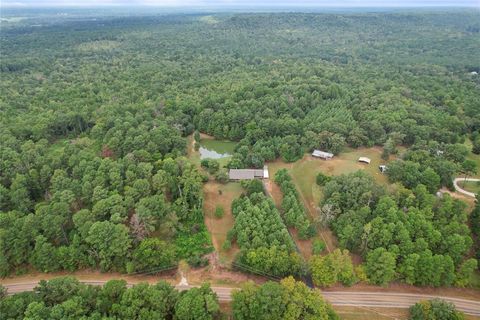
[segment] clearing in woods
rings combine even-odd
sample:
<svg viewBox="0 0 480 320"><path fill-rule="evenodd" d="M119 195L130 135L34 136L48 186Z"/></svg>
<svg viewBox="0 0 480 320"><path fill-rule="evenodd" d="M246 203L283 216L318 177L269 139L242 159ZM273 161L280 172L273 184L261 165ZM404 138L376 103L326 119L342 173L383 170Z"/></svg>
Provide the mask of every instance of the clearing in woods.
<svg viewBox="0 0 480 320"><path fill-rule="evenodd" d="M372 175L377 182L381 184L388 184L387 177L379 171L379 165L387 163L381 158L382 148L376 147L371 148L363 148L355 149L347 148L340 154L332 159L327 161L313 157L309 154L305 154L303 158L293 163L289 163L279 160L268 163L270 173L271 181L267 187L271 193L278 207L280 207L281 201L281 192L273 181L275 173L282 168L286 168L290 173L305 206L312 219L316 219L318 206L323 197L322 187L319 187L316 183L316 177L319 171L329 176L333 176L350 173L360 170L364 170ZM314 239L319 239L326 242L327 246L330 251L338 247L337 241L331 230L327 228L319 230L319 235L312 239L306 241L298 240L297 243L304 257L308 259L311 254L312 243ZM371 164L364 164L357 161L361 156L371 158Z"/></svg>
<svg viewBox="0 0 480 320"><path fill-rule="evenodd" d="M225 184L221 184L214 181L209 181L204 186L204 213L206 225L212 237L212 241L215 248L219 255L220 262L229 264L233 259L238 250L235 244L232 244L232 248L227 251L223 250L222 246L226 238L227 233L234 226L234 218L231 211L231 204L234 199L239 198L243 191L240 183L232 182ZM217 206L221 206L224 210L224 214L222 218L217 218L214 213Z"/></svg>
<svg viewBox="0 0 480 320"><path fill-rule="evenodd" d="M480 194L480 181L462 181L458 182L459 187L469 192L472 192L476 194Z"/></svg>
<svg viewBox="0 0 480 320"><path fill-rule="evenodd" d="M227 233L234 226L234 218L231 212L231 202L242 194L243 190L239 182L230 182L223 184L217 182L211 177L203 186L204 202L203 208L205 223L209 232L220 263L228 265L232 262L239 249L235 244L232 244L232 248L227 251L223 250L222 246L226 238ZM213 150L221 154L227 153L232 153L235 144L234 142L218 141L218 148L216 148L214 137L201 133L201 145ZM200 166L201 155L199 151L194 150L194 142L193 135L188 136L188 156L191 161L198 166L199 170L204 171ZM219 218L215 217L215 210L217 206L222 207L224 211L223 217ZM225 158L217 159L222 167L230 160L230 156Z"/></svg>

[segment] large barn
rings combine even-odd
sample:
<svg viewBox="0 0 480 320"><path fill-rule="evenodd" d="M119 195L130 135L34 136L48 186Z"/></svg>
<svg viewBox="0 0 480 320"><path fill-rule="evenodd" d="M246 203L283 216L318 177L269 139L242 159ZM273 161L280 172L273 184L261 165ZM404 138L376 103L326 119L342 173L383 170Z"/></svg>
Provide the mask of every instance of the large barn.
<svg viewBox="0 0 480 320"><path fill-rule="evenodd" d="M265 165L263 169L230 169L229 172L229 179L232 180L237 181L242 180L263 179L267 179L269 178L268 167L266 166Z"/></svg>

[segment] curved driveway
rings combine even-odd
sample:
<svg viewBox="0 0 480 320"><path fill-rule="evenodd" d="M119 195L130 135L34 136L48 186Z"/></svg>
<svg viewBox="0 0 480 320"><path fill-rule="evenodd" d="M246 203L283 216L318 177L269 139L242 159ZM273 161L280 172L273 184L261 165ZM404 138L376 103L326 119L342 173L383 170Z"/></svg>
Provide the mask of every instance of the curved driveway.
<svg viewBox="0 0 480 320"><path fill-rule="evenodd" d="M440 296L417 294L398 293L376 292L354 292L332 291L323 291L322 294L326 300L335 306L371 307L380 308L408 308L420 300L426 300L436 298L440 298L455 304L458 310L471 315L480 316L480 301ZM32 291L38 283L36 282L24 282L26 283L6 284L3 286L8 289L8 293L12 294L25 291ZM221 287L211 287L217 294L220 301L231 301L231 295L233 288ZM78 280L84 283L92 285L103 285L107 281ZM175 287L179 290L186 290L194 286L187 285L177 286ZM129 282L128 287L134 284Z"/></svg>
<svg viewBox="0 0 480 320"><path fill-rule="evenodd" d="M455 178L453 182L454 186L456 191L468 196L473 197L475 197L475 193L467 191L461 188L458 184L458 182L465 181L476 182L480 181L480 179L474 178L466 178L468 179L462 178Z"/></svg>

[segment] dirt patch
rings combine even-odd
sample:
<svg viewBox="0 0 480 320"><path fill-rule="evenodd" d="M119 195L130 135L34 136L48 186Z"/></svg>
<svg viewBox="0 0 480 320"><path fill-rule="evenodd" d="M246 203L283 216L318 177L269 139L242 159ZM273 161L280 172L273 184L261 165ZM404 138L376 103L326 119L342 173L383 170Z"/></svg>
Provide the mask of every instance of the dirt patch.
<svg viewBox="0 0 480 320"><path fill-rule="evenodd" d="M283 198L283 194L281 191L279 186L272 180L271 179L273 179L273 176L269 179L263 180L265 188L267 192L273 200L275 205L279 210L281 209L281 205Z"/></svg>
<svg viewBox="0 0 480 320"><path fill-rule="evenodd" d="M234 244L230 250L226 251L221 248L226 238L228 231L233 228L234 222L234 218L231 211L231 204L234 199L238 198L242 194L243 190L239 183L230 182L224 185L214 181L209 181L204 186L204 210L205 223L212 237L212 242L216 251L219 255L218 258L221 263L229 264L239 250ZM215 217L214 213L217 206L224 208L224 214L222 218Z"/></svg>
<svg viewBox="0 0 480 320"><path fill-rule="evenodd" d="M249 274L233 271L227 268L221 266L217 266L214 270L212 266L207 266L209 267L198 269L193 269L188 272L188 278L189 284L201 284L207 282L217 286L228 287L240 287L243 283L248 281L252 281L258 284L262 284L268 280L263 277L257 276Z"/></svg>

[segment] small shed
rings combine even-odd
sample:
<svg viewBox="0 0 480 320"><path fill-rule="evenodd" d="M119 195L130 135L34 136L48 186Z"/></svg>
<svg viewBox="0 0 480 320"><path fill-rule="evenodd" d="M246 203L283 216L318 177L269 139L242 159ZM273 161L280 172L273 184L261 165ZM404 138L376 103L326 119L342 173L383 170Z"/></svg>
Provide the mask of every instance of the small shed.
<svg viewBox="0 0 480 320"><path fill-rule="evenodd" d="M381 173L385 173L386 169L387 171L387 166L385 165L381 165L380 164L379 169Z"/></svg>
<svg viewBox="0 0 480 320"><path fill-rule="evenodd" d="M314 150L312 154L313 157L322 158L320 159L328 160L332 159L334 155L331 153L318 150Z"/></svg>
<svg viewBox="0 0 480 320"><path fill-rule="evenodd" d="M371 160L370 158L364 157L360 157L358 160L358 161L363 163L370 164Z"/></svg>

